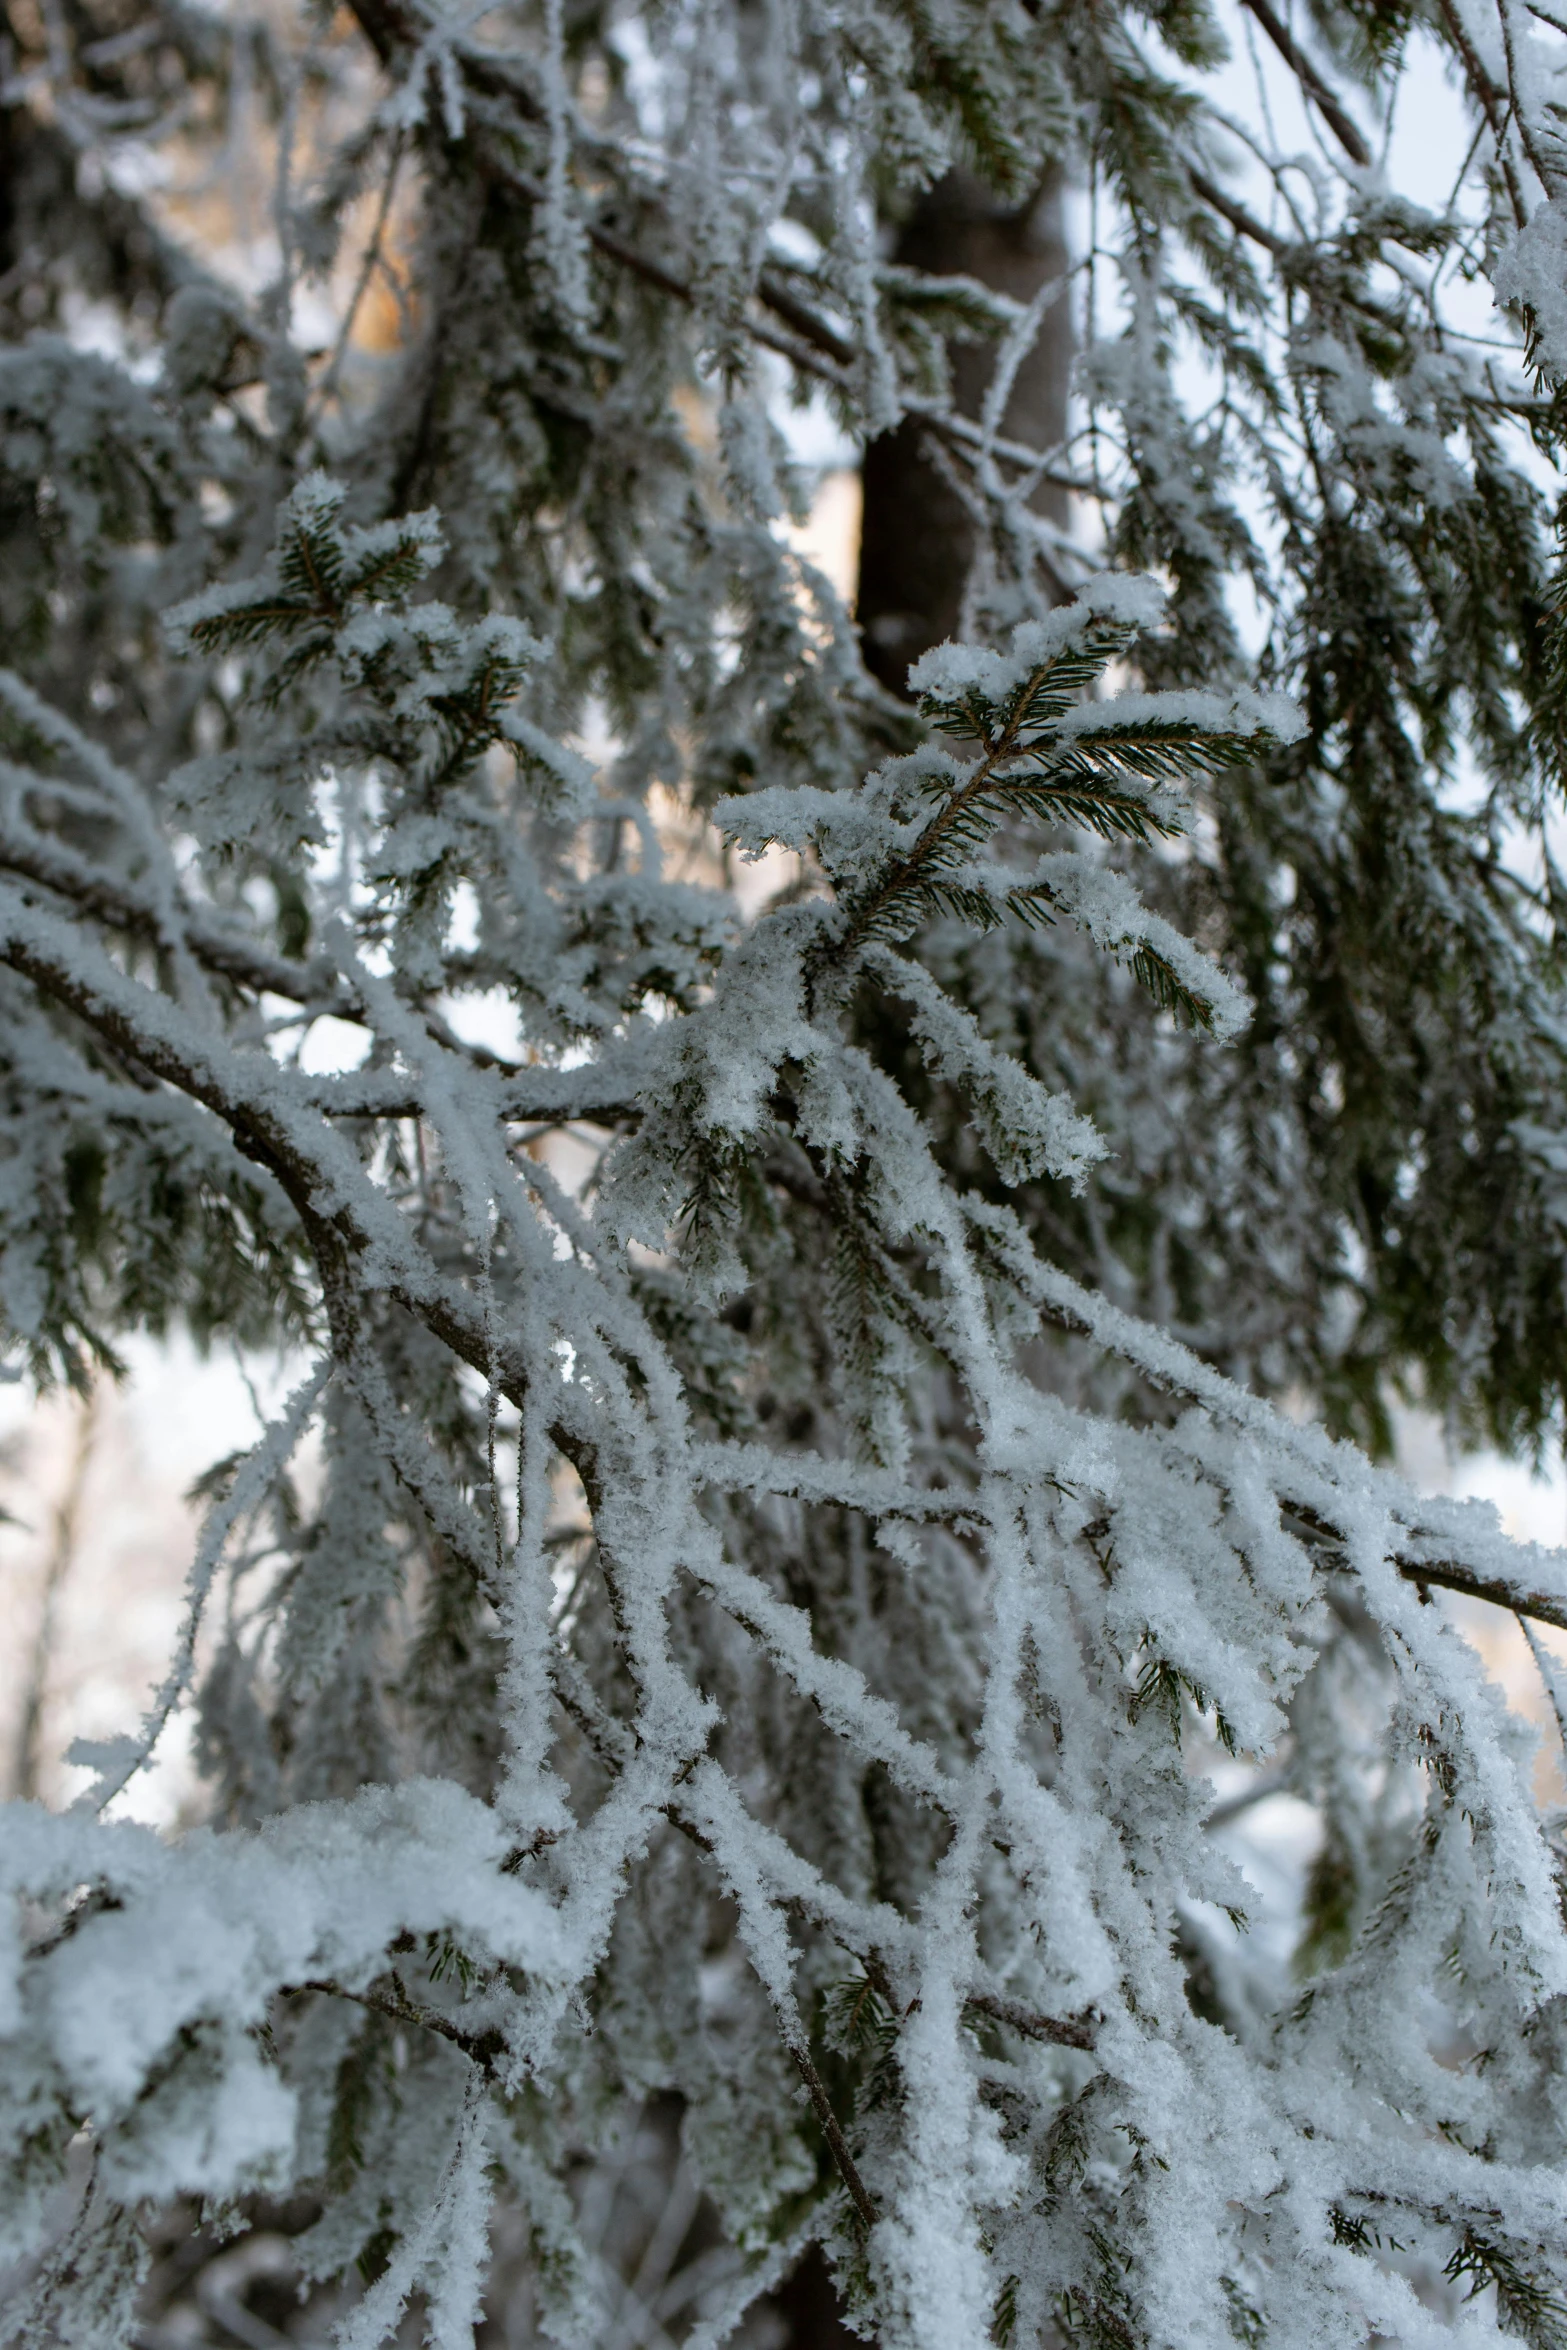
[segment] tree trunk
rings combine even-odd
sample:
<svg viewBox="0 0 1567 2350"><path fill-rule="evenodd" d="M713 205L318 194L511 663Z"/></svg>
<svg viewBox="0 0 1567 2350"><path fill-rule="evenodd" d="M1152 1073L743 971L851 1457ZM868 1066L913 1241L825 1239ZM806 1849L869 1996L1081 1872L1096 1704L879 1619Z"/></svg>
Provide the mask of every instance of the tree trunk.
<svg viewBox="0 0 1567 2350"><path fill-rule="evenodd" d="M930 460L926 436L907 422L868 445L863 466L864 507L857 607L866 665L890 689L902 693L907 668L926 648L955 634L976 534L960 499ZM1061 179L1053 171L1027 204L1010 210L971 173L955 169L924 195L899 236L896 261L936 276L967 275L1026 304L1067 267ZM1070 305L1065 295L1046 315L1038 338L1019 370L1003 422L1005 434L1044 451L1065 434L1072 350ZM969 417L978 414L994 366L994 344L953 344L951 362L956 404ZM1043 484L1033 500L1036 510L1065 523L1066 492Z"/></svg>

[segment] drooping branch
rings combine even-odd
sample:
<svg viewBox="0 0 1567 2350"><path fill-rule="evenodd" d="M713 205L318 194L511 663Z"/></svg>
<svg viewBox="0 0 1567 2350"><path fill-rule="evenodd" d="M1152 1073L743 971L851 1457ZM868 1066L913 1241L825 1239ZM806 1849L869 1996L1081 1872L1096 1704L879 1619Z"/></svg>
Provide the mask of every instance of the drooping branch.
<svg viewBox="0 0 1567 2350"><path fill-rule="evenodd" d="M274 1175L298 1211L327 1293L350 1294L346 1260L369 1248L374 1233L396 1256L386 1292L464 1363L520 1409L529 1381L529 1367L504 1335L488 1327L478 1306L408 1245L405 1228L356 1159L332 1147L329 1127L311 1132L321 1113L310 1086L292 1115L281 1114L276 1070L249 1072L245 1058L225 1046L210 1046L204 1059L176 1042L174 1008L166 998L127 979L104 959L96 983L83 966L80 942L49 947L46 916L29 918L18 900L9 921L0 905L0 959L68 1008L123 1059L144 1069L216 1114L230 1129L241 1152ZM1416 1586L1437 1585L1567 1630L1567 1598L1516 1585L1484 1568L1415 1547L1416 1537L1396 1554L1398 1573ZM592 1445L568 1415L551 1424L550 1439L581 1473L592 1474ZM1320 1550L1342 1550L1343 1536L1305 1504L1296 1503L1287 1521ZM328 1191L335 1194L334 1215L323 1219L313 1203ZM1067 1327L1075 1318L1057 1303L1051 1316ZM349 1167L353 1173L351 1198L342 1189Z"/></svg>
<svg viewBox="0 0 1567 2350"><path fill-rule="evenodd" d="M846 397L854 395L854 374L863 358L858 346L771 271L761 270L755 284L756 301L780 326L752 313L743 320L751 339ZM914 425L969 458L982 452L992 461L1012 465L1031 478L1095 499L1104 496L1102 485L1051 462L1050 454L985 432L942 403L909 397L903 409ZM587 210L583 230L594 250L683 308L696 308L697 291L685 278ZM475 85L516 108L530 126L542 123L542 110L527 84L501 61L466 43L456 49L464 73ZM416 35L392 0L353 0L353 13L387 70L416 48ZM539 207L547 198L543 183L517 165L508 153L471 139L466 148L486 178Z"/></svg>
<svg viewBox="0 0 1567 2350"><path fill-rule="evenodd" d="M332 1147L323 1112L369 1117L419 1115L420 1091L394 1073L290 1081L216 1042L197 1052L169 1000L129 979L102 957L95 982L80 944L17 898L0 957L73 1012L125 1062L139 1066L220 1116L244 1154L269 1169L293 1202L315 1253L325 1292L351 1290L344 1259L368 1248L374 1229L399 1262L388 1292L457 1356L519 1406L527 1386L528 1367L492 1329L472 1301L408 1247L406 1231L355 1157ZM157 923L151 901L106 878L70 851L12 832L0 836L0 864L25 873L99 919L154 936ZM1567 1601L1545 1591L1525 1589L1467 1562L1409 1547L1397 1555L1398 1572L1417 1586L1438 1585L1567 1629ZM232 933L192 920L184 931L193 950L253 987L302 999L326 977L249 948ZM635 1116L635 1104L573 1096L570 1072L558 1090L537 1070L514 1093L497 1094L497 1114L549 1122L567 1115L607 1124ZM912 868L875 885L871 902L856 909L838 954L848 951L893 887L910 884ZM1013 746L1004 734L965 784L965 798L977 791ZM1320 1547L1338 1547L1337 1531L1302 1508L1295 1512L1301 1531ZM566 1419L551 1433L562 1450L580 1462L584 1434ZM934 853L928 832L950 829L949 809L921 836L916 864ZM330 1192L339 1202L333 1217L324 1221L313 1203ZM340 985L334 1004L351 1002Z"/></svg>
<svg viewBox="0 0 1567 2350"><path fill-rule="evenodd" d="M360 1028L371 1024L363 1001L332 964L299 962L271 952L213 917L180 905L176 910L178 943L210 974L261 997L269 995L300 1006L313 1018L330 1017ZM48 890L79 914L155 947L167 944L168 913L152 896L121 877L111 876L67 846L35 831L0 824L0 871ZM420 1015L436 1042L501 1078L496 1104L498 1115L518 1123L549 1125L570 1121L609 1127L636 1122L636 1102L605 1089L592 1065L568 1073L525 1067L460 1037L427 1005ZM412 1118L425 1114L417 1084L394 1071L366 1070L305 1080L306 1097L327 1115L346 1118Z"/></svg>

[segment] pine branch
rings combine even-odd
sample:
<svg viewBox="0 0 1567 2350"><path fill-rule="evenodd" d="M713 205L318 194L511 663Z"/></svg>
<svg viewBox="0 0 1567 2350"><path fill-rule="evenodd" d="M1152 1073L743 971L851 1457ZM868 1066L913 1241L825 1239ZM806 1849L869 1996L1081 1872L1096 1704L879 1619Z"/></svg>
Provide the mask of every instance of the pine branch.
<svg viewBox="0 0 1567 2350"><path fill-rule="evenodd" d="M372 1025L364 1005L333 965L301 963L269 952L225 925L176 904L177 940L205 970L258 996L272 995L358 1028ZM0 825L0 871L45 888L85 917L157 947L168 945L169 908L121 877L108 875L63 843ZM629 1099L595 1095L591 1072L552 1074L509 1061L488 1048L459 1039L439 1014L425 1008L420 1014L428 1031L445 1049L508 1080L496 1098L500 1114L512 1122L547 1126L573 1122L611 1127L637 1123L641 1108ZM413 1118L426 1114L423 1094L404 1075L372 1069L310 1080L315 1104L327 1115L346 1118ZM47 789L44 779L28 778L31 789Z"/></svg>
<svg viewBox="0 0 1567 2350"><path fill-rule="evenodd" d="M1392 1556L1400 1576L1423 1590L1432 1584L1474 1598L1567 1631L1567 1597L1533 1590L1450 1557L1425 1555L1423 1549L1401 1545ZM1303 1502L1295 1501L1280 1513L1287 1528L1318 1549L1345 1557L1345 1538L1332 1524Z"/></svg>
<svg viewBox="0 0 1567 2350"><path fill-rule="evenodd" d="M4 935L4 910L0 907L0 959L62 1002L119 1053L215 1112L230 1127L242 1152L273 1173L292 1200L317 1254L326 1296L350 1294L341 1251L368 1246L372 1227L358 1222L345 1203L327 1226L312 1207L314 1199L341 1181L340 1166L311 1155L296 1119L279 1126L273 1087L243 1081L243 1062L232 1055L222 1077L182 1054L158 1028L168 1026L164 999L113 974L113 983L94 987L65 955L53 954L35 937ZM521 1356L485 1328L483 1318L451 1285L428 1273L391 1282L388 1293L483 1379L495 1377L502 1393L520 1409L530 1377ZM1398 1572L1416 1586L1437 1584L1567 1631L1567 1598L1518 1586L1459 1560L1402 1549L1394 1555ZM1286 1522L1321 1549L1342 1550L1344 1537L1305 1504L1292 1503ZM570 1422L553 1423L550 1438L581 1473L592 1475L593 1449ZM362 1179L361 1202L381 1210L380 1196ZM134 1013L126 1007L126 990L143 1000Z"/></svg>

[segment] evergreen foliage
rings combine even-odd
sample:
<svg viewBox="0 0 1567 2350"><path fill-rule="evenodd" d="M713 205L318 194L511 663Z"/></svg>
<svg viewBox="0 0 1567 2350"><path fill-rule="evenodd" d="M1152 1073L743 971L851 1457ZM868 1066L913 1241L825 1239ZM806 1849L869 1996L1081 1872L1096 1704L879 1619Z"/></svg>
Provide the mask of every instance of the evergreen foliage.
<svg viewBox="0 0 1567 2350"><path fill-rule="evenodd" d="M521 0L486 17L366 0L344 16L13 2L4 51L0 375L0 1321L18 1372L83 1385L139 1330L294 1356L295 1391L250 1451L213 1467L178 1649L137 1733L81 1754L95 1785L69 1813L15 1803L0 1820L0 2240L21 2338L101 2350L135 2339L150 2210L188 2196L218 2235L288 2198L301 2277L345 2280L338 2341L371 2350L417 2301L436 2350L472 2339L496 2198L523 2217L547 2334L588 2350L608 2327L572 2184L640 2102L662 2100L728 2246L684 2339L715 2350L815 2246L857 2327L892 2350L1565 2338L1567 1944L1558 1847L1532 1805L1528 1742L1431 1594L1447 1586L1567 1627L1567 1566L1372 1465L1391 1379L1417 1380L1470 1424L1528 1441L1562 1409L1563 1018L1549 817L1563 784L1563 588L1549 551L1567 352L1558 46L1543 8L1322 6L1305 33L1247 0L1346 163L1261 152L1279 200L1266 220L1231 193L1211 78L1224 30L1200 3ZM898 699L872 682L833 589L792 547L787 398L815 391L862 437L914 419L974 519L963 641L927 651ZM878 229L955 158L1019 201L1061 167L1098 198L1081 431L1059 451L1004 440L1004 386L1045 314L886 262ZM1291 1963L1254 1950L1207 1774L1236 1762L1312 1807L1321 1832ZM1439 43L1469 91L1476 141L1448 210L1420 213L1379 177L1357 119L1396 91L1414 42ZM178 1709L192 1712L211 1822L166 1840L114 1812ZM200 211L225 170L229 201L266 182L268 271L249 283ZM951 337L994 334L999 389L978 421L949 405ZM1488 272L1510 310L1490 351L1451 328L1443 283ZM1103 512L1097 553L1027 503L1048 472ZM1233 616L1240 577L1265 614L1250 650ZM1294 1384L1329 1425L1273 1408Z"/></svg>

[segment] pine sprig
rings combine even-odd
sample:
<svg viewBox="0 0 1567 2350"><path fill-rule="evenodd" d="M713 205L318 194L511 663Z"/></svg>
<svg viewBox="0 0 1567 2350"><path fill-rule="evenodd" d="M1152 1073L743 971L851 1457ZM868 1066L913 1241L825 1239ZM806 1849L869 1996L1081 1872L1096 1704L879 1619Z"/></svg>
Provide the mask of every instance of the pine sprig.
<svg viewBox="0 0 1567 2350"><path fill-rule="evenodd" d="M923 716L940 732L981 745L970 766L934 774L924 789L940 803L912 843L846 895L839 933L815 960L814 975L850 968L866 947L904 937L920 912L949 911L992 928L996 910L961 874L1005 819L1070 823L1103 839L1144 844L1181 835L1190 818L1171 790L1260 760L1301 733L1299 714L1278 698L1128 694L1097 705L1080 699L1163 608L1153 583L1110 579L1089 587L1076 607L1015 631L1009 655L948 645L923 658L911 673ZM1158 951L1142 946L1133 966L1160 1003L1207 1025L1200 1000ZM1041 919L1045 897L1037 891L1002 902Z"/></svg>
<svg viewBox="0 0 1567 2350"><path fill-rule="evenodd" d="M1465 2283L1469 2299L1491 2287L1496 2292L1498 2316L1505 2330L1524 2341L1530 2350L1562 2350L1567 2341L1567 2303L1558 2284L1546 2276L1543 2248L1536 2248L1533 2258L1499 2231L1469 2226L1447 2262L1444 2273L1453 2281Z"/></svg>
<svg viewBox="0 0 1567 2350"><path fill-rule="evenodd" d="M172 642L210 658L292 639L284 678L274 682L274 694L326 656L356 608L401 607L439 559L442 543L433 514L416 514L365 530L343 522L346 488L321 473L302 481L283 507L272 561L253 582L210 590L169 613L167 625Z"/></svg>

